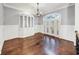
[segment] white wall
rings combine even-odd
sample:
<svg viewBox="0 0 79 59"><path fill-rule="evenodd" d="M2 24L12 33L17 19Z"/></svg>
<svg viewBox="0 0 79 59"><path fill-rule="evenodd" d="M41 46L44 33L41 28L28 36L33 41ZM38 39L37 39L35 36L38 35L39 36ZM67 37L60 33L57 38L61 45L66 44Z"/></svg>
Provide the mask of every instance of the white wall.
<svg viewBox="0 0 79 59"><path fill-rule="evenodd" d="M3 7L1 3L0 4L0 52L1 54L1 50L3 45L4 40L3 39Z"/></svg>
<svg viewBox="0 0 79 59"><path fill-rule="evenodd" d="M75 5L73 5L68 7L67 7L65 11L61 12L63 11L60 12L62 16L61 17L61 25L59 33L60 37L61 36L67 40L73 41L74 43L74 45L76 45L75 32L74 33L75 25Z"/></svg>
<svg viewBox="0 0 79 59"><path fill-rule="evenodd" d="M4 27L3 32L4 30L3 35L4 36L3 39L6 40L11 39L17 37L18 37L19 29L19 25L18 27L19 21L19 16L18 15L19 13L20 12L14 9L3 6L4 12L4 20L3 25Z"/></svg>
<svg viewBox="0 0 79 59"><path fill-rule="evenodd" d="M77 2L75 5L75 31L76 29L79 33L79 4Z"/></svg>

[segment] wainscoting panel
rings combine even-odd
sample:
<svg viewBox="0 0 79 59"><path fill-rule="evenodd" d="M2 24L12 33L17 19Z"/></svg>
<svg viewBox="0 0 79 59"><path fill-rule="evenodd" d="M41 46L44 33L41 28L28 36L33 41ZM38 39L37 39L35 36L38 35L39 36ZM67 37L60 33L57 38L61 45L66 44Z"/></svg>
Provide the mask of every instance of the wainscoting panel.
<svg viewBox="0 0 79 59"><path fill-rule="evenodd" d="M13 38L18 37L19 29L18 25L5 25L3 30L4 30L3 34L4 38L2 39L7 40Z"/></svg>
<svg viewBox="0 0 79 59"><path fill-rule="evenodd" d="M0 25L0 53L1 55L1 50L4 42L3 35L3 25Z"/></svg>
<svg viewBox="0 0 79 59"><path fill-rule="evenodd" d="M74 46L76 44L75 40L76 42L75 36L74 25L61 25L61 27L59 31L59 35L64 38L66 39L74 42Z"/></svg>

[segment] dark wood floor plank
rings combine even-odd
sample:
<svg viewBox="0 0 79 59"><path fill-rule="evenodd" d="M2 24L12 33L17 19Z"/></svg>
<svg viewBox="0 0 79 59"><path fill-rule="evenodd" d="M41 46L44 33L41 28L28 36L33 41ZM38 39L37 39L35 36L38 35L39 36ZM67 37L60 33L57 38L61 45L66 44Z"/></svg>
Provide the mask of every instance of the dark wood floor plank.
<svg viewBox="0 0 79 59"><path fill-rule="evenodd" d="M44 49L43 42L44 36L46 36L50 38L52 37L53 39L51 40L55 40L56 46L55 45L56 50L53 52L55 52L59 55L75 55L76 53L75 48L73 42L66 40L53 36L48 35L46 34L40 33L36 33L35 35L27 37L21 38L15 38L8 40L4 41L4 42L1 54L4 55L46 55L44 50L43 47ZM53 48L52 49L53 51Z"/></svg>

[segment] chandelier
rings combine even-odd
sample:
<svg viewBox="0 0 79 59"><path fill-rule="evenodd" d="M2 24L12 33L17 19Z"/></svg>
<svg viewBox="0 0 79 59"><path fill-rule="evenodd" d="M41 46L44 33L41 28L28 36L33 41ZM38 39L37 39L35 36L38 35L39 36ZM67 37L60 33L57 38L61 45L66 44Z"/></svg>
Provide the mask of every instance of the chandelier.
<svg viewBox="0 0 79 59"><path fill-rule="evenodd" d="M38 17L41 16L39 7L39 3L37 3L37 10L36 8L37 13L36 14Z"/></svg>

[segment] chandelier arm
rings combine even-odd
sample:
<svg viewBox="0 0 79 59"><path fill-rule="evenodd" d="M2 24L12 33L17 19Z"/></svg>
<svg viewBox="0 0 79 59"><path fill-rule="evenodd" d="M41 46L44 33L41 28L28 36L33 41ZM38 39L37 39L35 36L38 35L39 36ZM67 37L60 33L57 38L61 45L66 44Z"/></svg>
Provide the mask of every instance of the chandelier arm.
<svg viewBox="0 0 79 59"><path fill-rule="evenodd" d="M38 16L42 15L40 14L39 3L37 3L37 4L37 11L36 15Z"/></svg>

